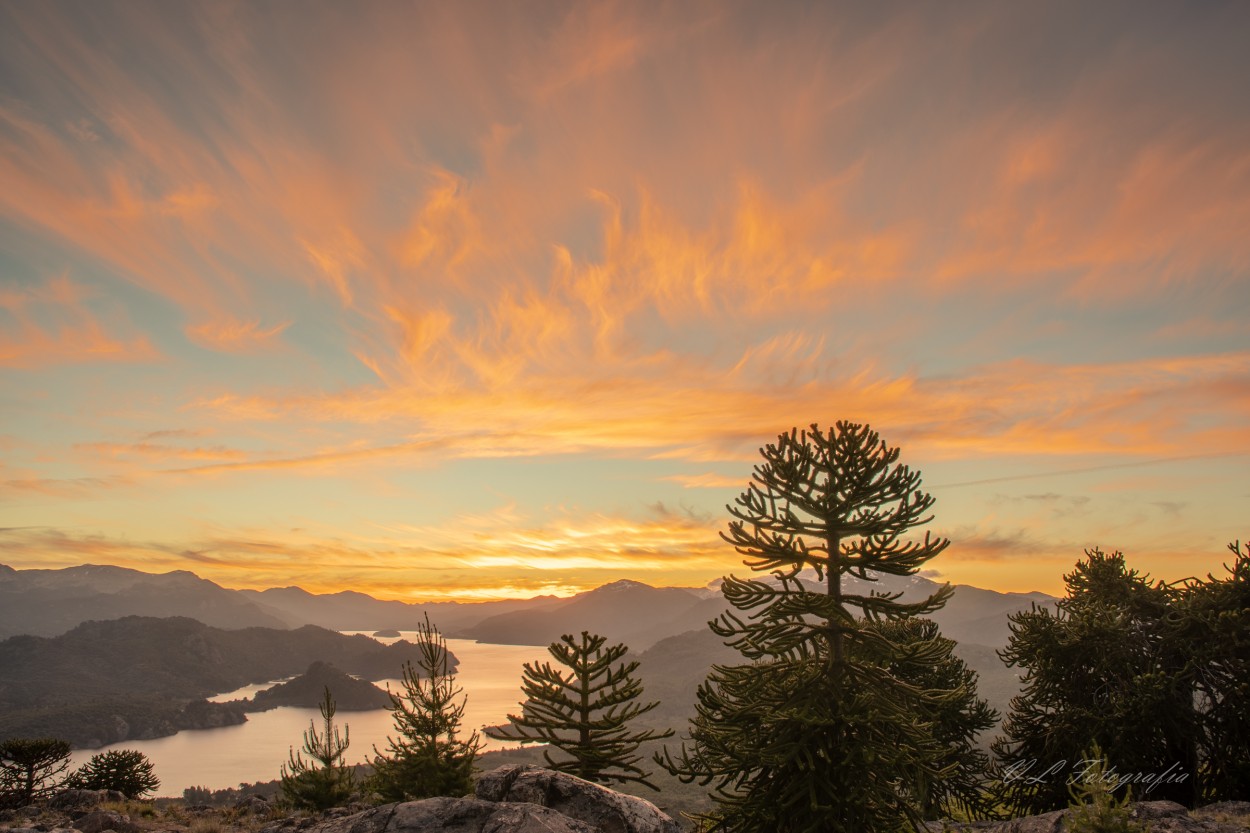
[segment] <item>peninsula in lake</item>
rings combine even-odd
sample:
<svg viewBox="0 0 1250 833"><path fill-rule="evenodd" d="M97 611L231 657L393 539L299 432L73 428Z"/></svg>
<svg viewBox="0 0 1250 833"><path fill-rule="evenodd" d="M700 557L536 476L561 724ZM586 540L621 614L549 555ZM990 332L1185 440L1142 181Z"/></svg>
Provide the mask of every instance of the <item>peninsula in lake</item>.
<svg viewBox="0 0 1250 833"><path fill-rule="evenodd" d="M59 637L17 636L0 642L0 737L24 737L50 735L65 738L78 747L95 747L125 740L161 737L188 728L211 728L242 722L253 705L247 702L213 703L205 698L245 686L304 674L318 660L365 680L399 678L404 664L418 659L417 648L404 640L386 647L368 636L347 636L312 625L290 630L264 628L220 629L186 617L160 618L131 616L113 620L85 622Z"/></svg>

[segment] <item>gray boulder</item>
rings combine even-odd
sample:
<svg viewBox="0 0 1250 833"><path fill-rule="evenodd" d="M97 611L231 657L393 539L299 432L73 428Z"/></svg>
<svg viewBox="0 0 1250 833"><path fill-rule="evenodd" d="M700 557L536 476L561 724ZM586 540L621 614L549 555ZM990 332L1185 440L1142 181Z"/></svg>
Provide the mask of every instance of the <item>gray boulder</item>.
<svg viewBox="0 0 1250 833"><path fill-rule="evenodd" d="M1194 815L1202 817L1250 817L1250 801L1220 801L1194 811Z"/></svg>
<svg viewBox="0 0 1250 833"><path fill-rule="evenodd" d="M101 833L107 830L112 830L118 833L137 833L138 827L130 819L128 815L108 810L95 810L74 821L72 826L81 833Z"/></svg>
<svg viewBox="0 0 1250 833"><path fill-rule="evenodd" d="M601 833L678 833L680 826L649 801L623 794L567 774L532 766L507 765L485 773L477 780L476 797L487 801L511 803L515 802L530 803L553 809L566 816L586 823Z"/></svg>
<svg viewBox="0 0 1250 833"><path fill-rule="evenodd" d="M50 798L47 804L50 809L66 813L76 818L81 816L97 808L104 803L123 802L127 799L123 793L113 790L65 789Z"/></svg>
<svg viewBox="0 0 1250 833"><path fill-rule="evenodd" d="M236 801L234 808L240 815L266 815L270 812L271 806L265 798L259 795L251 794L243 796Z"/></svg>
<svg viewBox="0 0 1250 833"><path fill-rule="evenodd" d="M350 816L326 820L309 828L309 833L597 833L597 829L547 808L528 804L502 804L471 798L438 797L418 801L387 805Z"/></svg>
<svg viewBox="0 0 1250 833"><path fill-rule="evenodd" d="M64 811L87 810L97 807L106 800L104 791L81 789L66 789L49 798L48 805L51 809Z"/></svg>
<svg viewBox="0 0 1250 833"><path fill-rule="evenodd" d="M619 793L572 776L530 766L503 766L479 777L475 798L442 797L382 806L349 815L327 818L311 823L312 819L288 819L261 827L261 833L373 833L680 833L678 824L648 801Z"/></svg>

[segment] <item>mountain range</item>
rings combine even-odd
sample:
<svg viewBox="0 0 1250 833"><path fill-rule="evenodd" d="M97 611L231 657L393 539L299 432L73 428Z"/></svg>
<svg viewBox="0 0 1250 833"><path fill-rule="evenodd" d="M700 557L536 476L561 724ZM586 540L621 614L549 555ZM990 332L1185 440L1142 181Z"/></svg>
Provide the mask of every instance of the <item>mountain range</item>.
<svg viewBox="0 0 1250 833"><path fill-rule="evenodd" d="M650 698L663 703L646 717L657 726L682 725L692 709L695 690L713 664L740 661L706 625L729 608L718 588L653 587L636 581L617 581L568 598L549 597L477 603L408 603L378 600L355 591L316 595L297 587L233 591L185 571L151 574L119 567L88 565L57 570L17 570L0 564L0 734L56 731L85 746L245 721L240 705L211 703L200 698L246 684L292 676L319 660L368 679L396 676L401 659L366 636L346 637L332 631L414 630L427 614L446 636L503 644L548 645L564 634L589 630L630 646ZM1057 601L1042 593L1005 593L960 585L944 608L932 615L945 635L959 642L956 652L979 676L979 694L1002 713L1019 688L1019 677L995 653L1010 637L1008 614ZM877 583L847 578L843 587L849 593L890 592L910 601L929 595L941 586L925 577L886 577Z"/></svg>
<svg viewBox="0 0 1250 833"><path fill-rule="evenodd" d="M530 599L472 603L444 602L418 604L379 600L355 591L316 595L297 587L232 591L184 570L156 575L114 566L85 565L57 570L17 570L0 564L0 639L17 634L52 636L66 632L84 621L113 619L125 616L186 616L215 627L234 629L248 627L293 628L311 624L334 630L414 629L427 614L446 636L494 643L546 645L563 635L589 629L641 651L670 636L706 628L706 623L728 609L717 589L658 587L624 579L568 598L541 596ZM992 647L1004 646L1009 636L1008 614L1037 605L1050 605L1056 600L1042 593L1004 593L960 584L946 606L932 616L950 639ZM933 593L940 585L924 577L886 577L878 583L849 578L846 588L851 592L901 592L907 601Z"/></svg>

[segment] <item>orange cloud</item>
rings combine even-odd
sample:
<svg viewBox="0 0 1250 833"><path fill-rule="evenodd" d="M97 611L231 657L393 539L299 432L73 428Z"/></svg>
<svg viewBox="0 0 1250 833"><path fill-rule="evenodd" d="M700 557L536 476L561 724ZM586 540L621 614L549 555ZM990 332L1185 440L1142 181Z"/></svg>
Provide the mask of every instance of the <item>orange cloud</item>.
<svg viewBox="0 0 1250 833"><path fill-rule="evenodd" d="M192 406L221 418L254 419L348 420L363 423L418 419L424 438L406 446L331 453L344 456L434 450L456 456L509 453L534 454L586 450L652 449L664 457L698 460L750 460L760 440L824 414L834 418L850 413L877 426L889 438L927 457L983 457L1029 454L1156 456L1184 453L1250 452L1241 415L1250 392L1250 352L1225 355L1089 365L1055 365L1018 361L979 367L960 377L928 379L885 375L868 368L858 374L773 387L742 384L732 375L713 374L672 357L601 382L569 377L527 377L497 392L448 387L431 396L428 390L402 388L362 388L336 395L271 397L223 395ZM471 428L462 423L466 412L475 415Z"/></svg>
<svg viewBox="0 0 1250 833"><path fill-rule="evenodd" d="M0 317L0 367L35 369L52 365L103 361L140 362L156 360L160 356L146 336L137 335L127 339L110 334L88 304L91 293L62 275L28 289L9 288L0 293L0 309L8 314Z"/></svg>
<svg viewBox="0 0 1250 833"><path fill-rule="evenodd" d="M203 447L183 447L148 442L122 443L92 442L76 444L73 448L108 458L124 458L128 457L193 460L209 460L238 459L247 456L242 451L221 446Z"/></svg>
<svg viewBox="0 0 1250 833"><path fill-rule="evenodd" d="M749 482L749 476L735 477L726 476L713 473L705 473L696 475L675 475L663 478L663 480L677 483L685 488L725 488L744 489Z"/></svg>
<svg viewBox="0 0 1250 833"><path fill-rule="evenodd" d="M289 321L263 328L259 321L243 321L229 319L225 320L210 321L187 327L186 332L189 338L205 347L230 352L249 352L267 346L290 325Z"/></svg>

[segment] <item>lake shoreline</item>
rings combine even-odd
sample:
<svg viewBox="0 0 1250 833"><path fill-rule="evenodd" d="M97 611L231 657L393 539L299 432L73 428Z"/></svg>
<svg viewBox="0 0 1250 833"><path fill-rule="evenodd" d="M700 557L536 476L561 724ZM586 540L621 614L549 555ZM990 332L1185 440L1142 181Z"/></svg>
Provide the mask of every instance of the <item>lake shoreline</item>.
<svg viewBox="0 0 1250 833"><path fill-rule="evenodd" d="M152 759L162 783L160 796L179 796L187 787L230 788L242 782L269 781L277 777L291 750L299 748L311 723L321 723L318 709L284 706L266 711L248 713L246 722L221 727L184 729L160 737L122 741L95 748L74 749L71 765L78 766L95 754L114 749L136 749ZM460 661L456 681L466 699L465 733L506 722L508 712L517 712L522 696L520 688L523 663L540 660L546 652L542 646L518 646L449 639L448 646ZM349 764L366 763L395 731L389 708L338 713L335 723L348 729L351 743L348 753ZM213 696L214 702L237 698L246 691L268 687L261 683ZM487 751L508 748L507 744L482 737ZM399 679L377 681L378 686L398 691ZM348 635L361 633L372 638L373 631L344 631ZM380 642L394 642L397 638L378 638Z"/></svg>

